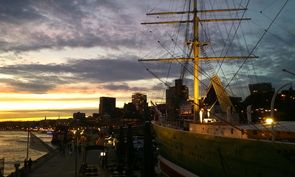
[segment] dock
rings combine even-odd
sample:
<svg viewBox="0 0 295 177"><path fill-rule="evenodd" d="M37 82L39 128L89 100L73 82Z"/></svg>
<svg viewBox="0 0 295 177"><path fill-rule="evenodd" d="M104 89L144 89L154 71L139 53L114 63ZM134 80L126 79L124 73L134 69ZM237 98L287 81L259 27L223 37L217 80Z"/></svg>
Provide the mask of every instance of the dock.
<svg viewBox="0 0 295 177"><path fill-rule="evenodd" d="M59 176L66 177L82 177L86 176L97 177L106 177L110 176L107 171L108 170L103 169L100 164L92 164L88 165L89 172L86 172L84 175L79 173L80 168L83 162L81 154L77 153L77 156L73 153L66 152L64 153L57 150L53 151L55 152L50 152L47 157L44 158L46 159L41 160L42 157L34 162L33 163L31 171L29 172L27 176L30 177L55 177ZM97 155L95 154L91 154L89 155L94 157ZM77 165L75 164L76 160L76 156L77 158Z"/></svg>

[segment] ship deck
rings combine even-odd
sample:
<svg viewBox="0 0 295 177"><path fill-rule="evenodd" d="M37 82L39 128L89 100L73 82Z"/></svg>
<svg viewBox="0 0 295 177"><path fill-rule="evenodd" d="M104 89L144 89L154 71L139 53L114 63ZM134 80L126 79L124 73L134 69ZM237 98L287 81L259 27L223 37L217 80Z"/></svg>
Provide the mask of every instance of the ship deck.
<svg viewBox="0 0 295 177"><path fill-rule="evenodd" d="M189 126L188 131L195 133L222 137L233 138L264 141L271 141L279 143L286 143L295 144L295 122L288 121L290 122L278 122L272 125L262 124L255 124L241 125L231 126L227 124L219 122L209 123L189 123L188 126ZM164 126L168 128L178 129L180 131L185 131L180 124L174 123L168 122L170 123L157 122L158 125Z"/></svg>

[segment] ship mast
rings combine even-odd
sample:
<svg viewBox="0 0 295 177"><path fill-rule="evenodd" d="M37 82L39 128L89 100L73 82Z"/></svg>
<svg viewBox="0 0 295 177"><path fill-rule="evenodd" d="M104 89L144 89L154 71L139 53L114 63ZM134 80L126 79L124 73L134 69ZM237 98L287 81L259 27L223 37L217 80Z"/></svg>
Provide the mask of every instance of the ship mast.
<svg viewBox="0 0 295 177"><path fill-rule="evenodd" d="M219 9L203 10L198 10L197 5L197 0L193 0L193 10L184 11L168 12L161 12L147 13L148 16L155 15L159 16L160 15L172 15L192 13L193 15L193 19L190 19L178 21L169 21L147 22L141 23L142 25L169 24L177 24L192 23L193 40L191 42L193 57L181 58L171 58L149 59L141 59L137 61L144 62L150 61L173 62L189 62L187 61L193 62L193 66L194 70L193 72L194 78L194 112L195 120L197 120L198 114L201 108L199 90L199 70L200 72L199 66L199 62L206 60L206 61L211 60L229 60L257 58L259 58L253 55L249 56L233 56L211 57L200 57L200 47L208 42L199 41L199 24L201 23L214 22L235 21L250 20L250 18L224 18L204 19L200 19L198 16L199 13L216 13L236 11L244 11L248 9L246 8ZM202 120L199 121L202 122Z"/></svg>
<svg viewBox="0 0 295 177"><path fill-rule="evenodd" d="M197 103L195 104L194 105L194 109L195 117L199 110L200 106L199 101L199 78L198 80L199 74L199 52L200 48L199 37L199 19L197 15L197 0L194 0L193 5L193 43L192 43L194 59L193 61L194 65L194 103Z"/></svg>

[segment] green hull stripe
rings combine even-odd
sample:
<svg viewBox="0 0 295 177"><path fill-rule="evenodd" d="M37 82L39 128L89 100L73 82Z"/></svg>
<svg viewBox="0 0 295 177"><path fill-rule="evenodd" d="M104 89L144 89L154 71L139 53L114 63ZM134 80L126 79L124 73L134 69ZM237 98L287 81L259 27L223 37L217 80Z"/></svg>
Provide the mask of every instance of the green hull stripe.
<svg viewBox="0 0 295 177"><path fill-rule="evenodd" d="M159 144L159 150L161 155L168 160L201 177L281 177L295 177L295 144L290 143L288 144L281 143L241 139L220 137L200 134L164 127L153 123L153 127L155 132L157 141Z"/></svg>

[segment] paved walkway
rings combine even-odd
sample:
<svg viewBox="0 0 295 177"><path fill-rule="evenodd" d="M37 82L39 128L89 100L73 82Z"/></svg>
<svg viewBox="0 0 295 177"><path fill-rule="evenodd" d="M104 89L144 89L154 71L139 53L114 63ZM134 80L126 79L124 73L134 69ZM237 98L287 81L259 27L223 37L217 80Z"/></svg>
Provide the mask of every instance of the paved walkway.
<svg viewBox="0 0 295 177"><path fill-rule="evenodd" d="M35 169L33 165L33 170L30 174L29 177L56 177L60 176L65 177L74 177L75 175L75 156L73 155L62 156L59 152L54 152L55 154L49 159L41 165Z"/></svg>
<svg viewBox="0 0 295 177"><path fill-rule="evenodd" d="M29 177L75 177L75 154L70 154L66 153L66 155L64 155L59 152L51 152L53 153L51 157L47 159L43 162L38 163L37 161L32 167L32 171L29 175ZM98 176L101 177L105 177L109 176L101 167L97 166L98 172ZM82 158L78 154L77 177L79 177L79 169L81 164Z"/></svg>

